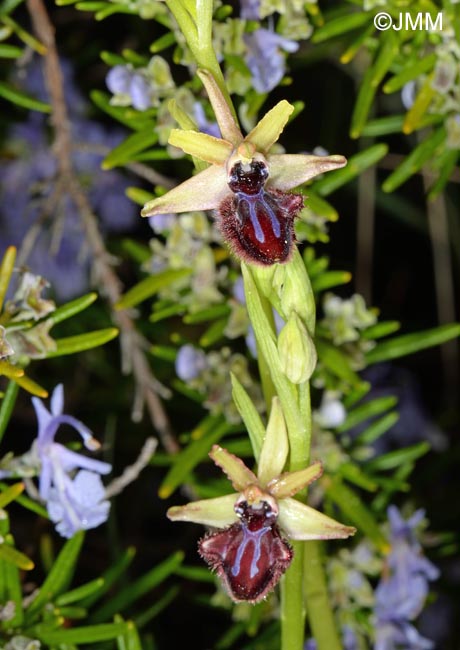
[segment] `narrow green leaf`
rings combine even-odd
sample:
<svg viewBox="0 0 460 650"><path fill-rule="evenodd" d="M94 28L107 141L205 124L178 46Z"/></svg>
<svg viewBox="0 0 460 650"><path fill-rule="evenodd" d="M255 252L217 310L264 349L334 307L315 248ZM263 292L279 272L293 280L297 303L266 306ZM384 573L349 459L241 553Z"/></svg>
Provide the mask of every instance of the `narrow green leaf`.
<svg viewBox="0 0 460 650"><path fill-rule="evenodd" d="M0 81L0 96L12 103L21 107L46 113L50 113L51 109L50 105L36 99L17 89L5 82Z"/></svg>
<svg viewBox="0 0 460 650"><path fill-rule="evenodd" d="M228 322L228 318L224 318L218 320L211 324L207 330L203 334L199 339L199 343L200 347L205 348L209 347L213 345L219 341L224 337L224 333Z"/></svg>
<svg viewBox="0 0 460 650"><path fill-rule="evenodd" d="M314 277L311 281L313 291L316 293L338 286L349 283L352 278L352 274L347 271L327 271Z"/></svg>
<svg viewBox="0 0 460 650"><path fill-rule="evenodd" d="M8 379L13 379L24 376L24 370L17 366L15 366L4 360L0 360L0 375L6 376Z"/></svg>
<svg viewBox="0 0 460 650"><path fill-rule="evenodd" d="M396 337L378 344L375 348L366 353L365 357L368 364L378 363L376 362L391 360L417 352L424 349L442 344L456 337L460 336L460 324L455 323L453 324L443 325L435 328Z"/></svg>
<svg viewBox="0 0 460 650"><path fill-rule="evenodd" d="M141 188L135 187L128 187L125 192L126 196L134 202L140 206L144 206L148 202L155 198L155 194Z"/></svg>
<svg viewBox="0 0 460 650"><path fill-rule="evenodd" d="M360 384L361 380L357 373L352 369L346 356L338 349L331 344L321 339L316 339L315 342L319 360L329 371L339 378L347 382L352 386L356 386Z"/></svg>
<svg viewBox="0 0 460 650"><path fill-rule="evenodd" d="M233 399L247 430L251 443L255 459L258 461L263 442L265 435L265 427L255 406L246 390L235 375L231 372L232 390L232 395Z"/></svg>
<svg viewBox="0 0 460 650"><path fill-rule="evenodd" d="M58 597L56 600L56 604L60 607L77 602L101 590L104 585L104 580L102 577L91 581Z"/></svg>
<svg viewBox="0 0 460 650"><path fill-rule="evenodd" d="M427 138L420 143L386 179L382 186L383 192L392 192L422 168L423 165L434 157L438 148L444 145L446 137L446 131L443 126L435 131Z"/></svg>
<svg viewBox="0 0 460 650"><path fill-rule="evenodd" d="M0 16L4 16L7 15L13 11L17 6L23 2L23 0L3 0L0 5Z"/></svg>
<svg viewBox="0 0 460 650"><path fill-rule="evenodd" d="M366 169L374 165L378 162L387 154L388 148L387 144L376 144L363 151L356 154L349 159L347 166L341 169L330 172L323 178L314 184L315 191L322 196L327 196L340 187L349 182L359 175Z"/></svg>
<svg viewBox="0 0 460 650"><path fill-rule="evenodd" d="M110 104L110 96L106 93L95 90L90 93L91 98L95 105L103 111L121 123L131 128L136 131L139 131L147 127L152 121L151 117L143 114L130 107L124 107L114 106Z"/></svg>
<svg viewBox="0 0 460 650"><path fill-rule="evenodd" d="M227 316L231 313L230 307L226 304L220 304L203 310L185 315L182 321L187 324L195 324L204 322L218 318L223 316Z"/></svg>
<svg viewBox="0 0 460 650"><path fill-rule="evenodd" d="M56 345L56 349L47 353L46 358L57 357L80 352L104 345L118 336L118 329L114 328L108 328L82 334L55 340Z"/></svg>
<svg viewBox="0 0 460 650"><path fill-rule="evenodd" d="M338 479L334 479L326 483L326 493L331 499L342 511L352 523L368 537L370 541L376 545L378 549L384 552L388 551L388 543L385 537L381 531L374 516L354 490L353 490Z"/></svg>
<svg viewBox="0 0 460 650"><path fill-rule="evenodd" d="M349 412L343 424L336 428L339 433L347 431L370 418L385 412L395 407L398 401L396 397L392 396L384 396L369 401L355 408Z"/></svg>
<svg viewBox="0 0 460 650"><path fill-rule="evenodd" d="M425 81L419 91L414 102L405 116L403 127L403 133L408 134L419 128L420 123L426 114L436 92L432 85L433 73L426 77Z"/></svg>
<svg viewBox="0 0 460 650"><path fill-rule="evenodd" d="M387 81L383 87L383 91L386 93L392 93L399 90L408 82L415 79L421 75L432 70L437 60L437 56L434 52L418 60L414 63L412 62L406 66L397 74Z"/></svg>
<svg viewBox="0 0 460 650"><path fill-rule="evenodd" d="M206 458L213 444L217 443L230 429L230 425L222 420L214 429L202 437L192 442L184 449L174 457L174 461L166 476L161 484L158 493L161 499L168 498L181 484L185 483L188 475L196 466Z"/></svg>
<svg viewBox="0 0 460 650"><path fill-rule="evenodd" d="M383 434L394 426L399 419L399 413L396 411L392 411L386 414L381 418L375 421L371 424L361 433L356 437L356 443L365 445L367 444L371 444Z"/></svg>
<svg viewBox="0 0 460 650"><path fill-rule="evenodd" d="M334 18L328 21L322 26L315 30L311 41L316 44L327 40L334 37L341 36L350 31L357 29L366 24L372 19L368 12L354 12Z"/></svg>
<svg viewBox="0 0 460 650"><path fill-rule="evenodd" d="M137 15L137 11L133 8L125 4L120 3L116 4L111 4L106 6L106 8L99 11L95 14L95 20L100 21L116 13L132 15Z"/></svg>
<svg viewBox="0 0 460 650"><path fill-rule="evenodd" d="M14 246L7 247L7 249L2 259L0 270L0 310L2 309L4 300L10 281L12 273L13 273L17 250Z"/></svg>
<svg viewBox="0 0 460 650"><path fill-rule="evenodd" d="M136 154L154 145L158 140L158 136L154 130L153 125L149 125L148 127L132 134L110 152L106 157L102 163L102 169L108 170L127 163L134 159Z"/></svg>
<svg viewBox="0 0 460 650"><path fill-rule="evenodd" d="M321 216L325 218L329 221L334 222L338 220L339 216L337 210L330 204L321 197L316 193L309 188L306 192L306 206L312 210L316 214Z"/></svg>
<svg viewBox="0 0 460 650"><path fill-rule="evenodd" d="M393 333L399 330L401 325L398 321L382 321L362 331L361 336L365 339L369 340L373 340L381 338Z"/></svg>
<svg viewBox="0 0 460 650"><path fill-rule="evenodd" d="M172 586L167 590L165 594L150 607L134 617L134 622L138 628L142 628L146 625L170 604L180 592L180 588L177 586Z"/></svg>
<svg viewBox="0 0 460 650"><path fill-rule="evenodd" d="M368 491L373 492L377 490L377 484L366 475L356 464L349 462L341 464L337 473L349 482Z"/></svg>
<svg viewBox="0 0 460 650"><path fill-rule="evenodd" d="M15 381L9 381L9 382L0 406L0 443L8 426L15 404L19 388L19 386Z"/></svg>
<svg viewBox="0 0 460 650"><path fill-rule="evenodd" d="M430 189L428 195L428 200L433 200L442 192L449 181L457 163L459 155L458 149L454 149L452 150L448 149L445 151L440 153L438 161L439 162L440 172L437 179Z"/></svg>
<svg viewBox="0 0 460 650"><path fill-rule="evenodd" d="M44 605L52 600L66 589L71 580L75 570L76 564L84 539L84 535L83 531L79 531L64 544L51 570L39 590L37 595L27 609L26 614L29 617L39 611Z"/></svg>
<svg viewBox="0 0 460 650"><path fill-rule="evenodd" d="M17 566L6 561L3 568L6 593L6 599L12 601L15 607L14 616L6 622L3 623L6 628L17 628L22 625L24 616L22 603L23 599L21 578L20 577L20 572Z"/></svg>
<svg viewBox="0 0 460 650"><path fill-rule="evenodd" d="M42 55L46 54L46 46L42 43L29 32L25 29L18 23L9 16L4 14L2 17L3 24L11 28L21 41L27 45L33 50L35 50L38 54ZM49 106L49 110L45 112L49 112L50 108ZM47 106L44 103L43 106Z"/></svg>
<svg viewBox="0 0 460 650"><path fill-rule="evenodd" d="M109 66L124 65L126 62L123 56L106 50L100 51L100 56L103 62ZM70 1L75 2L75 0Z"/></svg>
<svg viewBox="0 0 460 650"><path fill-rule="evenodd" d="M392 115L368 121L364 126L361 133L362 136L376 137L396 133L402 133L406 115ZM429 126L443 122L443 116L438 114L427 114L422 117L416 127L417 130Z"/></svg>
<svg viewBox="0 0 460 650"><path fill-rule="evenodd" d="M170 33L165 34L159 38L154 41L150 46L150 51L155 54L160 52L169 47L177 43L176 36L173 32L168 32Z"/></svg>
<svg viewBox="0 0 460 650"><path fill-rule="evenodd" d="M394 30L388 30L381 39L382 43L379 53L372 67L367 70L361 84L351 120L350 135L353 139L359 137L365 124L378 86L391 65L397 53L398 47L398 40Z"/></svg>
<svg viewBox="0 0 460 650"><path fill-rule="evenodd" d="M48 391L44 388L38 384L28 376L23 376L21 377L15 377L14 380L19 386L31 394L38 397L43 398L48 398Z"/></svg>
<svg viewBox="0 0 460 650"><path fill-rule="evenodd" d="M125 294L120 299L115 306L116 309L126 309L135 306L159 292L162 289L177 281L185 278L191 275L194 269L169 269L154 275L148 276L132 288Z"/></svg>
<svg viewBox="0 0 460 650"><path fill-rule="evenodd" d="M76 3L76 8L81 11L89 11L94 12L100 9L103 9L107 7L107 2L98 0L93 1L89 0L88 1L84 1Z"/></svg>
<svg viewBox="0 0 460 650"><path fill-rule="evenodd" d="M88 609L96 602L107 592L126 571L134 558L137 550L133 547L128 547L124 552L113 564L110 568L101 575L100 579L103 579L103 584L98 591L89 596L85 597L79 604Z"/></svg>
<svg viewBox="0 0 460 650"><path fill-rule="evenodd" d="M49 320L51 320L54 325L74 316L87 308L96 301L98 294L94 292L90 293L71 301L57 308L50 316Z"/></svg>
<svg viewBox="0 0 460 650"><path fill-rule="evenodd" d="M19 47L3 43L0 43L0 58L12 59L16 59L21 57L24 53L23 49Z"/></svg>
<svg viewBox="0 0 460 650"><path fill-rule="evenodd" d="M408 462L412 462L430 451L430 444L425 441L413 445L387 453L370 460L366 464L366 470L373 471L380 471L398 468Z"/></svg>
<svg viewBox="0 0 460 650"><path fill-rule="evenodd" d="M19 482L7 488L0 493L0 509L4 508L13 501L23 492L24 488L24 483Z"/></svg>
<svg viewBox="0 0 460 650"><path fill-rule="evenodd" d="M208 568L203 567L199 566L191 566L181 565L176 569L174 573L179 576L191 581L210 584L215 582L215 578Z"/></svg>
<svg viewBox="0 0 460 650"><path fill-rule="evenodd" d="M118 593L114 594L112 598L96 612L94 616L92 617L94 621L106 620L114 615L115 613L122 612L133 603L160 584L172 573L176 570L179 565L183 562L184 554L182 551L178 551L169 557L150 571Z"/></svg>
<svg viewBox="0 0 460 650"><path fill-rule="evenodd" d="M3 560L14 565L20 569L28 571L32 570L34 567L33 561L29 559L26 555L19 551L15 548L7 543L2 543L0 546L0 560Z"/></svg>
<svg viewBox="0 0 460 650"><path fill-rule="evenodd" d="M118 639L119 650L147 650L147 648L143 646L134 622L130 621L126 621L127 630L126 634ZM117 620L118 616L114 619Z"/></svg>
<svg viewBox="0 0 460 650"><path fill-rule="evenodd" d="M114 639L119 636L126 634L128 624L124 623L111 623L78 627L71 629L66 629L46 630L37 625L35 633L41 642L52 646L58 644L81 644L94 643Z"/></svg>
<svg viewBox="0 0 460 650"><path fill-rule="evenodd" d="M25 495L22 494L16 497L16 502L22 506L38 514L46 519L49 519L48 514L45 508ZM0 482L0 488L5 489L9 487L6 483Z"/></svg>

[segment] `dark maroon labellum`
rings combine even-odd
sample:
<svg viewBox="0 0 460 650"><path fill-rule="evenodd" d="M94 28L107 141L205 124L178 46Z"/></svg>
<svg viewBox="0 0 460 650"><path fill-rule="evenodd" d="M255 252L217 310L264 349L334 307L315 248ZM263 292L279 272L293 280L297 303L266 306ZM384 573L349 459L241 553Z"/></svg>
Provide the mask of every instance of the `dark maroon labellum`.
<svg viewBox="0 0 460 650"><path fill-rule="evenodd" d="M235 509L241 520L225 530L210 534L201 539L199 543L199 552L211 568L215 570L224 583L232 599L237 602L242 601L259 602L272 590L291 563L293 552L290 546L282 537L276 523L277 515L267 501L261 501L258 507L251 506L244 500Z"/></svg>
<svg viewBox="0 0 460 650"><path fill-rule="evenodd" d="M218 213L221 232L235 254L247 262L265 265L288 261L294 245L294 219L303 206L303 198L299 195L286 193L276 190L265 190L265 184L268 178L268 167L263 161L254 160L246 167L240 162L236 163L231 170L228 183L233 195L226 197L219 207Z"/></svg>

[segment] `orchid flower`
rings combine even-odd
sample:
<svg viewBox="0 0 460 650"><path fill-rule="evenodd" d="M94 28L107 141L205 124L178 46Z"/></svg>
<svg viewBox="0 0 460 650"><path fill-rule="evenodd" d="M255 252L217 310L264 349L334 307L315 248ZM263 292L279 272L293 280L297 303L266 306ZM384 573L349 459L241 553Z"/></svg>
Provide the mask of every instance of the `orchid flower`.
<svg viewBox="0 0 460 650"><path fill-rule="evenodd" d="M225 472L236 492L225 496L190 503L184 506L176 506L169 509L167 515L172 521L189 521L221 529L202 538L199 543L200 554L222 580L231 598L236 602L242 601L259 602L273 589L292 560L293 550L282 534L294 540L340 539L354 534L355 529L341 524L292 497L312 482L320 477L323 471L321 463L317 462L299 471L283 473L289 450L286 426L278 398L274 398L270 417L259 459L257 475L238 458L220 446L214 445L209 457Z"/></svg>
<svg viewBox="0 0 460 650"><path fill-rule="evenodd" d="M168 142L198 159L210 164L207 168L168 192L146 204L141 214L146 217L167 213L176 213L201 210L216 210L218 227L233 253L247 262L262 265L287 262L290 258L294 247L294 220L303 206L303 196L286 192L318 175L344 166L347 160L341 155L321 156L294 154L273 154L269 151L277 141L295 108L285 100L281 101L265 115L246 137L243 136L223 95L211 74L205 70L199 70L198 74L208 93L223 138L219 138L192 130L172 129Z"/></svg>

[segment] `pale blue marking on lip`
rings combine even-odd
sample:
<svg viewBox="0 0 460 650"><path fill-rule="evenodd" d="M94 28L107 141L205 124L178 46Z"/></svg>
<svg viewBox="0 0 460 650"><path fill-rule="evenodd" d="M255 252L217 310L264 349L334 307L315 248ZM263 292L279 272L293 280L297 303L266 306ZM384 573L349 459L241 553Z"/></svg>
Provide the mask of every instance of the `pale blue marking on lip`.
<svg viewBox="0 0 460 650"><path fill-rule="evenodd" d="M240 573L241 565L241 560L248 547L249 543L253 542L254 550L254 554L251 562L250 573L250 578L253 578L259 571L257 564L260 558L261 552L261 540L263 536L270 528L268 527L264 527L257 531L250 531L247 527L243 525L243 539L238 549L234 564L231 570L232 575L235 577Z"/></svg>
<svg viewBox="0 0 460 650"><path fill-rule="evenodd" d="M279 238L281 234L281 230L279 221L273 209L265 199L265 193L262 189L258 194L252 195L248 195L242 192L237 193L238 197L247 201L249 206L249 215L254 228L255 233L257 240L261 243L265 243L265 236L257 216L256 207L258 200L262 203L265 211L268 215L274 233L277 238Z"/></svg>

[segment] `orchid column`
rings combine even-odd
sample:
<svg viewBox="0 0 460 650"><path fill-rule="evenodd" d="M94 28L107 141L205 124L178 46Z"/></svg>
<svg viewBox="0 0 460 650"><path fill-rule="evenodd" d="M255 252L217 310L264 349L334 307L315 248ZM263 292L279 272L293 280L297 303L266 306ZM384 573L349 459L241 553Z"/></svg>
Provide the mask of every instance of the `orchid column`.
<svg viewBox="0 0 460 650"><path fill-rule="evenodd" d="M287 192L317 175L346 165L342 156L271 154L294 108L284 99L266 114L245 138L235 119L234 112L212 47L212 0L167 2L182 30L200 69L197 72L207 91L222 135L220 139L198 132L189 116L185 115L176 104L170 108L182 128L171 131L169 143L192 155L201 171L169 192L145 205L141 215L150 217L161 213L214 210L219 230L235 256L241 259L248 312L256 336L260 372L268 413L273 404L279 402L287 433L287 450L279 467L279 459L272 459L281 478L287 471L301 477L310 463L311 422L309 380L317 362L314 344L315 302L303 260L295 247L294 220L304 204L301 196ZM277 539L277 505L271 505L270 482L261 491L253 473L241 472L236 458L223 455L221 465L232 480L235 489L242 492L246 504L242 510L240 502L224 497L207 505L203 501L170 511L171 519L197 521L222 528L231 525L214 544L214 565L218 572L227 570L230 554L236 553L238 568L251 538L252 551L259 558L261 552L261 537ZM306 607L319 650L341 650L325 594L325 582L317 546L309 546L314 559L306 580L304 575L304 555L309 552L308 544L317 542L293 541L293 563L288 562L286 550L281 563L290 564L281 584L282 611L281 610L282 650L303 650ZM318 513L310 521L311 509L299 504L299 521L284 526L284 532L295 541L346 537L355 531ZM254 408L236 388L236 402L246 423L257 460L259 451L245 410ZM278 337L273 326L273 308L286 322ZM297 493L296 504L306 499L306 481L289 494ZM269 510L275 523L260 522L260 509ZM258 570L258 559L251 559L249 573ZM233 549L222 551L222 542ZM281 509L279 525L283 529Z"/></svg>

